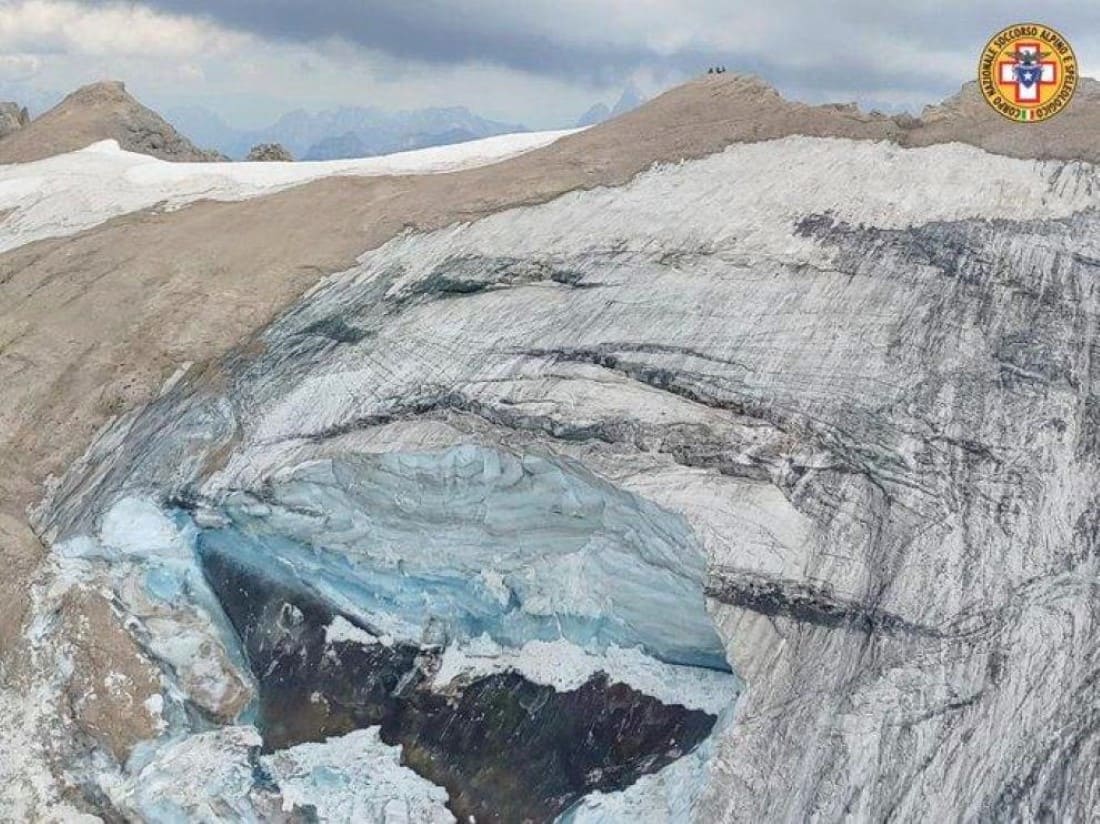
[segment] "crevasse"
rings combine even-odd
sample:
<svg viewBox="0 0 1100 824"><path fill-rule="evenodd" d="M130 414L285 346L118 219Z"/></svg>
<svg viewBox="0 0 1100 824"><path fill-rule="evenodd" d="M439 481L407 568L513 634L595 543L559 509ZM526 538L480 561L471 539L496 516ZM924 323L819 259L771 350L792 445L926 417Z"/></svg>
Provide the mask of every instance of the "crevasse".
<svg viewBox="0 0 1100 824"><path fill-rule="evenodd" d="M197 747L231 748L236 755L221 755L244 770L262 740L289 765L314 741L329 741L326 758L367 751L341 742L357 728L372 730L373 751L388 752L370 720L395 711L387 697L339 714L331 706L348 702L343 681L362 682L362 653L377 671L414 673L422 694L463 695L477 687L479 716L522 695L582 695L585 713L596 717L608 699L602 691L620 683L648 707L673 706L659 722L683 732L682 716L693 720L682 744L634 763L617 778L575 786L569 804L598 787L590 803L568 814L580 819L619 803L663 806L669 792L685 796L684 780L705 770L706 746L688 758L672 780L647 780L618 803L617 794L644 773L674 769L676 758L692 751L739 690L702 597L704 558L683 519L592 475L581 466L561 459L467 445L440 451L342 455L283 468L259 489L226 491L219 499L157 507L147 499L122 498L106 511L98 536L70 540L60 547L62 555L108 559L121 597L156 602L205 616L204 622L143 618L145 643L177 682L164 716L171 721L167 739L142 747L129 770L144 782L171 782L161 773ZM294 776L283 797L303 804L313 791L319 809L356 809L357 798L379 799L370 771L351 762ZM261 734L227 735L180 749L192 736L212 734L187 711L201 691L208 709L239 689L246 682L259 698L238 707L237 722L257 725ZM132 783L113 790L119 801L155 821L197 813L206 807L145 792ZM309 655L330 671L323 681L301 684L305 706L324 704L327 712L313 727L297 718L284 727L271 707L306 717L288 696L316 667L286 668ZM263 793L236 778L229 785L233 809L261 812ZM275 598L272 610L245 611L240 603ZM332 769L354 776L336 781L348 798L334 800ZM452 795L463 779L461 765L447 778ZM234 576L229 590L213 571L229 568ZM414 711L418 723L431 723L431 706ZM432 786L408 772L408 787ZM531 799L524 811L553 809Z"/></svg>
<svg viewBox="0 0 1100 824"><path fill-rule="evenodd" d="M391 453L316 461L287 470L259 494L238 492L227 495L220 509L225 526L200 530L199 547L250 558L302 580L326 600L381 633L407 642L464 643L485 634L508 648L530 641L566 640L591 651L604 651L611 645L640 648L659 661L728 671L722 645L705 610L701 586L705 562L684 521L641 499L602 482L579 467L537 456L518 456L474 446L461 446L437 453Z"/></svg>

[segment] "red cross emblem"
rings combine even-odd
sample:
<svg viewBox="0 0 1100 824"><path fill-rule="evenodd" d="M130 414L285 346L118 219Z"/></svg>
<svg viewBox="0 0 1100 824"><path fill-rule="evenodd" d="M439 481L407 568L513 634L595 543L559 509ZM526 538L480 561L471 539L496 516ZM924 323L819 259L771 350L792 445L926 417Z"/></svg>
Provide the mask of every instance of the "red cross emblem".
<svg viewBox="0 0 1100 824"><path fill-rule="evenodd" d="M1032 66L1026 66L1016 60L1003 60L998 62L998 80L1003 84L1013 86L1016 104L1034 104L1040 102L1041 87L1055 85L1058 81L1058 63L1050 60L1036 60ZM1041 43L1034 41L1016 41L1012 50L1019 54L1030 54L1037 57L1041 52Z"/></svg>

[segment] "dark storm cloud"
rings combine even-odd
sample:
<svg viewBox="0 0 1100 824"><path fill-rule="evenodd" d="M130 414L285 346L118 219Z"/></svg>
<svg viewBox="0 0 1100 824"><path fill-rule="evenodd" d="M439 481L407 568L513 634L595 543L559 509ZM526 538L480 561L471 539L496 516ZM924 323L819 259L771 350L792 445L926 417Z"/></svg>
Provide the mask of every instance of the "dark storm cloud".
<svg viewBox="0 0 1100 824"><path fill-rule="evenodd" d="M147 0L146 5L166 11L201 15L227 26L265 37L305 42L337 37L400 59L447 65L477 62L573 80L583 79L599 83L617 81L641 67L659 73L696 73L707 66L722 63L741 71L760 71L777 83L788 73L784 49L798 49L805 39L822 50L814 76L822 85L874 74L881 81L919 87L921 79L874 66L854 47L844 60L832 60L826 49L858 45L831 37L830 30L799 14L791 14L791 39L775 49L764 43L745 50L737 59L725 48L707 46L707 32L700 32L693 46L661 52L640 42L634 44L543 33L521 13L510 15L504 23L498 4L452 0L325 0L317 3L298 0ZM576 31L600 25L599 2L592 2L589 13L576 16ZM730 13L724 3L715 3L715 22ZM671 24L678 17L676 3L668 4L667 19ZM788 14L781 2L776 8L776 14Z"/></svg>
<svg viewBox="0 0 1100 824"><path fill-rule="evenodd" d="M677 69L694 58L684 55L662 60L642 46L601 44L596 48L568 42L517 26L505 28L492 23L492 15L453 2L394 0L326 0L322 4L289 0L151 0L145 4L164 11L201 15L225 25L266 37L307 42L337 37L400 59L447 65L480 62L541 74L601 80L617 79L638 67L662 61Z"/></svg>
<svg viewBox="0 0 1100 824"><path fill-rule="evenodd" d="M964 67L969 65L988 36L1003 25L1032 17L1033 4L1010 0L993 8L941 0L910 0L903 4L869 0L839 0L833 3L774 0L763 4L718 0L684 0L643 3L624 23L645 22L624 32L623 3L544 3L490 0L145 0L145 4L161 10L206 17L223 25L271 39L306 42L339 38L399 60L441 65L479 63L600 85L615 83L642 68L659 77L691 75L719 63L737 71L754 71L774 84L813 94L813 90L849 91L853 97L870 90L934 94L957 87ZM1100 19L1100 7L1071 0L1051 0L1043 6L1043 18L1070 36L1095 31ZM687 19L695 29L681 46L656 48L664 28L677 28ZM738 40L740 27L764 20L767 35Z"/></svg>

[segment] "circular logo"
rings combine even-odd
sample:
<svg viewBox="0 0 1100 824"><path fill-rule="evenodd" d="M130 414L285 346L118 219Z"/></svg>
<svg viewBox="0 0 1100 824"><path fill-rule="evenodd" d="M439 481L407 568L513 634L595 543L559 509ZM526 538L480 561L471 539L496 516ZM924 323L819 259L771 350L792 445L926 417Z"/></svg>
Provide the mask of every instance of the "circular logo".
<svg viewBox="0 0 1100 824"><path fill-rule="evenodd" d="M1070 101L1076 89L1078 77L1077 62L1073 51L1065 37L1049 26L1031 23L1022 23L1007 27L992 37L985 46L979 62L979 86L986 101L1005 118L1022 123L1034 123L1049 119L1063 110Z"/></svg>

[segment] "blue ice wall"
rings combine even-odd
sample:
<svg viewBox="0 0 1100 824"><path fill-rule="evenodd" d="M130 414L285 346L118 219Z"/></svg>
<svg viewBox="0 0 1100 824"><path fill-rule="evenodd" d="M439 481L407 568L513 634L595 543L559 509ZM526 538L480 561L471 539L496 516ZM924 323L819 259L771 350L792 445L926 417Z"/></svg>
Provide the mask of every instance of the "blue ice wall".
<svg viewBox="0 0 1100 824"><path fill-rule="evenodd" d="M309 463L286 471L259 491L229 493L220 504L227 525L198 532L199 547L235 555L294 579L381 634L412 641L441 644L487 634L503 645L520 646L526 641L564 638L593 651L615 646L638 646L662 661L728 670L721 642L705 610L702 589L704 555L682 518L595 477L575 464L544 456L519 456L478 446L461 446L441 452L351 455Z"/></svg>

